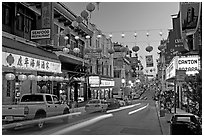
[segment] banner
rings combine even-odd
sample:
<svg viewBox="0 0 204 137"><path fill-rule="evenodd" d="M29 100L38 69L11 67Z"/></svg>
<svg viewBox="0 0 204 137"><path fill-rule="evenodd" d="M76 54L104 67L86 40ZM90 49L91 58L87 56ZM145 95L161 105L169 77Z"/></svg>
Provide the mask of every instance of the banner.
<svg viewBox="0 0 204 137"><path fill-rule="evenodd" d="M153 56L152 55L148 55L147 57L146 55L146 67L153 67Z"/></svg>

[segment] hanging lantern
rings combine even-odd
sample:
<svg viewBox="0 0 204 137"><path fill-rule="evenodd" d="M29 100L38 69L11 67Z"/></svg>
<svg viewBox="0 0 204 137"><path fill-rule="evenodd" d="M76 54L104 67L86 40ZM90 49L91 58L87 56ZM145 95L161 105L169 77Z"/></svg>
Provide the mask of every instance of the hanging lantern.
<svg viewBox="0 0 204 137"><path fill-rule="evenodd" d="M49 75L48 80L53 81L54 81L55 77L54 76L50 76Z"/></svg>
<svg viewBox="0 0 204 137"><path fill-rule="evenodd" d="M35 80L36 76L35 78L35 75L29 75L28 78L28 80Z"/></svg>
<svg viewBox="0 0 204 137"><path fill-rule="evenodd" d="M134 35L135 39L137 37L137 33L135 31Z"/></svg>
<svg viewBox="0 0 204 137"><path fill-rule="evenodd" d="M36 81L42 81L42 76L36 76Z"/></svg>
<svg viewBox="0 0 204 137"><path fill-rule="evenodd" d="M126 52L127 50L127 48L125 47L121 47L120 51L122 52Z"/></svg>
<svg viewBox="0 0 204 137"><path fill-rule="evenodd" d="M152 46L148 46L147 48L146 46L146 51L149 52L150 52L154 49L153 48Z"/></svg>
<svg viewBox="0 0 204 137"><path fill-rule="evenodd" d="M90 53L90 49L89 48L85 48L84 51L85 55L87 53Z"/></svg>
<svg viewBox="0 0 204 137"><path fill-rule="evenodd" d="M114 51L116 52L120 52L121 50L121 48L119 47L114 47Z"/></svg>
<svg viewBox="0 0 204 137"><path fill-rule="evenodd" d="M18 78L20 81L25 81L27 78L27 76L23 74L21 75L19 75Z"/></svg>
<svg viewBox="0 0 204 137"><path fill-rule="evenodd" d="M135 46L131 49L135 52L139 51L139 47L137 46Z"/></svg>
<svg viewBox="0 0 204 137"><path fill-rule="evenodd" d="M121 37L124 38L125 36L124 32L123 34L122 32Z"/></svg>
<svg viewBox="0 0 204 137"><path fill-rule="evenodd" d="M114 52L114 49L112 48L110 49L108 49L108 53L111 54L115 53Z"/></svg>
<svg viewBox="0 0 204 137"><path fill-rule="evenodd" d="M95 5L93 3L89 3L86 7L86 9L90 12L94 11L95 9Z"/></svg>
<svg viewBox="0 0 204 137"><path fill-rule="evenodd" d="M98 36L97 34L97 38L101 38L101 37L100 33Z"/></svg>
<svg viewBox="0 0 204 137"><path fill-rule="evenodd" d="M109 34L109 37L112 38L114 36L111 34Z"/></svg>
<svg viewBox="0 0 204 137"><path fill-rule="evenodd" d="M48 76L43 76L42 79L44 81L48 81Z"/></svg>
<svg viewBox="0 0 204 137"><path fill-rule="evenodd" d="M65 47L64 49L63 47L63 52L66 53L70 52L69 51L69 49Z"/></svg>
<svg viewBox="0 0 204 137"><path fill-rule="evenodd" d="M74 54L75 53L79 53L80 51L80 49L76 47L76 48L73 49Z"/></svg>
<svg viewBox="0 0 204 137"><path fill-rule="evenodd" d="M78 40L79 38L79 36L75 36L75 39Z"/></svg>
<svg viewBox="0 0 204 137"><path fill-rule="evenodd" d="M64 77L59 77L59 81L63 81L64 79Z"/></svg>
<svg viewBox="0 0 204 137"><path fill-rule="evenodd" d="M15 75L12 73L7 73L5 76L6 80L14 80L15 79Z"/></svg>
<svg viewBox="0 0 204 137"><path fill-rule="evenodd" d="M78 23L82 23L83 21L82 17L81 16L77 16L76 20Z"/></svg>
<svg viewBox="0 0 204 137"><path fill-rule="evenodd" d="M73 27L77 27L79 25L77 21L73 21L72 24Z"/></svg>
<svg viewBox="0 0 204 137"><path fill-rule="evenodd" d="M90 39L90 36L88 35L87 34L86 39Z"/></svg>
<svg viewBox="0 0 204 137"><path fill-rule="evenodd" d="M88 17L88 12L85 10L84 9L81 13L81 16L85 19L89 18Z"/></svg>
<svg viewBox="0 0 204 137"><path fill-rule="evenodd" d="M68 81L69 81L69 78L66 78L63 80Z"/></svg>
<svg viewBox="0 0 204 137"><path fill-rule="evenodd" d="M101 48L97 48L96 51L96 52L101 53L102 51L102 49Z"/></svg>
<svg viewBox="0 0 204 137"><path fill-rule="evenodd" d="M60 77L58 76L56 76L55 79L55 81L60 81Z"/></svg>
<svg viewBox="0 0 204 137"><path fill-rule="evenodd" d="M72 45L68 44L67 43L66 48L70 48L71 46Z"/></svg>
<svg viewBox="0 0 204 137"><path fill-rule="evenodd" d="M70 38L67 36L65 36L64 39L67 40Z"/></svg>

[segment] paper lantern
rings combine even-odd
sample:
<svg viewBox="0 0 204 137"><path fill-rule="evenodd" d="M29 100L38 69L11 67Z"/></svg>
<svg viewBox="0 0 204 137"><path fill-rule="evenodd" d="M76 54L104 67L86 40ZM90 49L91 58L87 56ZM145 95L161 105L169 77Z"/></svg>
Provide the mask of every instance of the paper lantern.
<svg viewBox="0 0 204 137"><path fill-rule="evenodd" d="M102 49L101 48L97 48L96 51L96 52L101 53L102 51Z"/></svg>
<svg viewBox="0 0 204 137"><path fill-rule="evenodd" d="M125 47L121 47L120 51L122 52L126 52L127 50L127 48Z"/></svg>
<svg viewBox="0 0 204 137"><path fill-rule="evenodd" d="M80 49L78 48L74 48L73 51L75 53L79 53L80 51Z"/></svg>
<svg viewBox="0 0 204 137"><path fill-rule="evenodd" d="M147 48L146 46L146 51L149 52L150 52L154 49L153 48L152 46L148 46Z"/></svg>
<svg viewBox="0 0 204 137"><path fill-rule="evenodd" d="M60 81L60 77L58 76L56 76L55 79L55 81Z"/></svg>
<svg viewBox="0 0 204 137"><path fill-rule="evenodd" d="M42 76L36 76L36 81L42 81Z"/></svg>
<svg viewBox="0 0 204 137"><path fill-rule="evenodd" d="M75 36L75 39L78 40L79 38L79 36Z"/></svg>
<svg viewBox="0 0 204 137"><path fill-rule="evenodd" d="M12 73L7 73L5 76L6 80L14 80L15 79L15 75Z"/></svg>
<svg viewBox="0 0 204 137"><path fill-rule="evenodd" d="M84 10L81 12L81 16L85 19L87 19L89 14L88 13L86 10Z"/></svg>
<svg viewBox="0 0 204 137"><path fill-rule="evenodd" d="M95 5L93 3L89 3L86 7L86 9L90 12L94 11L95 9Z"/></svg>
<svg viewBox="0 0 204 137"><path fill-rule="evenodd" d="M53 81L55 80L55 77L54 76L50 76L49 75L48 80Z"/></svg>
<svg viewBox="0 0 204 137"><path fill-rule="evenodd" d="M90 39L90 36L88 35L87 34L86 39Z"/></svg>
<svg viewBox="0 0 204 137"><path fill-rule="evenodd" d="M63 81L64 79L64 77L59 77L59 81Z"/></svg>
<svg viewBox="0 0 204 137"><path fill-rule="evenodd" d="M112 49L108 49L108 53L111 54L115 53L114 52L114 49L110 48Z"/></svg>
<svg viewBox="0 0 204 137"><path fill-rule="evenodd" d="M48 76L43 76L42 79L44 81L48 81Z"/></svg>
<svg viewBox="0 0 204 137"><path fill-rule="evenodd" d="M63 52L66 53L70 52L69 51L69 49L65 47L64 49L63 47Z"/></svg>
<svg viewBox="0 0 204 137"><path fill-rule="evenodd" d="M139 47L137 46L135 46L131 49L135 52L139 51Z"/></svg>
<svg viewBox="0 0 204 137"><path fill-rule="evenodd" d="M25 81L27 78L27 76L23 74L21 75L19 75L18 78L20 81Z"/></svg>
<svg viewBox="0 0 204 137"><path fill-rule="evenodd" d="M77 16L76 20L78 23L82 23L83 21L82 17L81 16Z"/></svg>
<svg viewBox="0 0 204 137"><path fill-rule="evenodd" d="M78 25L79 25L77 21L73 21L72 24L73 27L78 27Z"/></svg>
<svg viewBox="0 0 204 137"><path fill-rule="evenodd" d="M30 80L35 80L36 76L35 78L35 75L29 75L28 78Z"/></svg>

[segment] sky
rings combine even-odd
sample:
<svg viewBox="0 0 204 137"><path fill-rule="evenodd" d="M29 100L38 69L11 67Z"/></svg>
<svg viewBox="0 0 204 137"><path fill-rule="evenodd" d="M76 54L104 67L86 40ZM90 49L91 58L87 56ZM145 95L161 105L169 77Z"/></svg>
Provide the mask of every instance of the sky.
<svg viewBox="0 0 204 137"><path fill-rule="evenodd" d="M144 73L151 75L155 75L156 71L151 73L149 70L156 67L156 60L159 57L157 52L159 52L158 48L161 39L166 39L168 35L168 30L173 28L172 23L172 16L170 15L178 14L179 10L179 2L138 2L134 1L128 2L122 2L99 2L99 10L97 7L91 14L91 23L95 24L100 31L109 37L110 32L113 36L112 39L113 42L119 42L125 45L128 45L129 50L135 45L139 46L140 50L138 51L138 55L144 67ZM80 15L82 11L86 9L86 5L91 2L82 2L63 2L69 9L77 15ZM145 57L147 55L153 55L154 67L146 68L146 64ZM149 45L153 47L153 51L149 53L144 49ZM135 31L137 33L137 37L135 39L134 35ZM123 39L121 36L124 32L125 36ZM162 36L159 35L160 32L162 32ZM147 32L149 35L147 38ZM132 55L134 56L135 51Z"/></svg>

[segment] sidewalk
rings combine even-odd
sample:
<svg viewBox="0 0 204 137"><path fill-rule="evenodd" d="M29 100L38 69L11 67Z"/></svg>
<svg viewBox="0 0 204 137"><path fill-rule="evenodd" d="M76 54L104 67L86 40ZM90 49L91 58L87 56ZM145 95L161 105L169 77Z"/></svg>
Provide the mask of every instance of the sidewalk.
<svg viewBox="0 0 204 137"><path fill-rule="evenodd" d="M172 113L165 112L165 114L162 118L160 115L159 109L157 103L156 105L158 114L159 120L161 127L163 135L170 135L170 123L167 122L170 121L171 118L174 113L174 108L172 109ZM176 108L176 114L189 114L185 111L180 109L181 108Z"/></svg>

